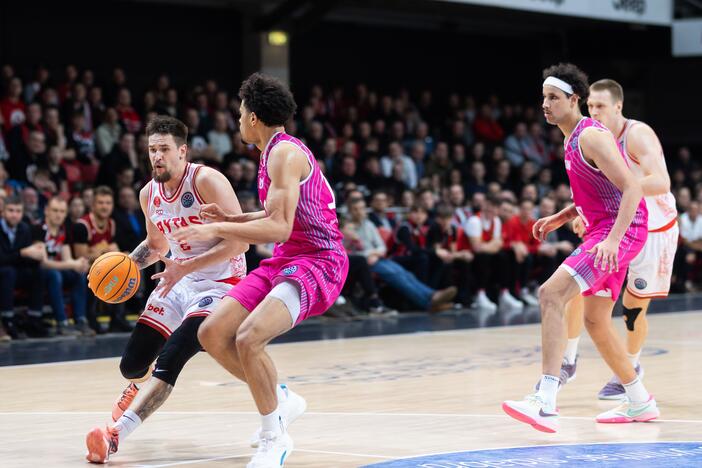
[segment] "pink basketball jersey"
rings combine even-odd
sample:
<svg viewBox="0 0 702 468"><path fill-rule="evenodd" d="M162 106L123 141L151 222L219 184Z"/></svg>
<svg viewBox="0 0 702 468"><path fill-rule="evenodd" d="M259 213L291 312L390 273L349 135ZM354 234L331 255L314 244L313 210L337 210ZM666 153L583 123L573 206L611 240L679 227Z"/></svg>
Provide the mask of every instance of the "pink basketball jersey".
<svg viewBox="0 0 702 468"><path fill-rule="evenodd" d="M583 117L573 131L570 137L565 143L565 165L570 183L573 201L586 227L587 233L602 229L610 229L616 221L622 197L622 192L599 170L586 161L580 148L579 139L583 131L591 127L611 135L608 129L594 119L587 117ZM639 204L634 218L629 229L647 228L648 214L645 201L643 197ZM620 156L626 161L626 159L620 152Z"/></svg>
<svg viewBox="0 0 702 468"><path fill-rule="evenodd" d="M266 199L271 182L267 169L268 158L272 149L279 144L294 144L306 154L311 169L309 175L300 184L300 194L292 231L290 238L286 242L276 244L274 251L274 257L294 257L300 255L318 255L322 253L345 256L345 252L342 243L343 236L339 230L334 193L329 183L322 173L312 152L299 140L283 132L279 132L273 136L261 155L258 173L258 186L259 198L262 205L266 210Z"/></svg>

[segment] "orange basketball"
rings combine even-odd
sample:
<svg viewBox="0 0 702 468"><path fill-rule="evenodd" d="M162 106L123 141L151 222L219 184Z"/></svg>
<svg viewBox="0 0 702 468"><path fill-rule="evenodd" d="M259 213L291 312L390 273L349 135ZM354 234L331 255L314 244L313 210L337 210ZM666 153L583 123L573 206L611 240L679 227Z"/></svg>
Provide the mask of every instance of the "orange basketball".
<svg viewBox="0 0 702 468"><path fill-rule="evenodd" d="M126 301L132 297L139 287L140 281L140 273L136 264L128 255L121 252L111 252L102 255L94 261L88 274L88 286L99 299L108 303L121 303Z"/></svg>

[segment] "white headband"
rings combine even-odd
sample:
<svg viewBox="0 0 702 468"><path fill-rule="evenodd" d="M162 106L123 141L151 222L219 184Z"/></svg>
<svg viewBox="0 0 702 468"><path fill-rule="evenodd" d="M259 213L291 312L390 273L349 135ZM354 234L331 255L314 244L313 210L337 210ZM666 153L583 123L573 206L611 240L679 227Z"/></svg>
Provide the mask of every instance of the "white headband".
<svg viewBox="0 0 702 468"><path fill-rule="evenodd" d="M569 94L574 94L574 91L571 85L564 81L558 78L552 76L548 76L543 82L543 86L550 85L555 87Z"/></svg>

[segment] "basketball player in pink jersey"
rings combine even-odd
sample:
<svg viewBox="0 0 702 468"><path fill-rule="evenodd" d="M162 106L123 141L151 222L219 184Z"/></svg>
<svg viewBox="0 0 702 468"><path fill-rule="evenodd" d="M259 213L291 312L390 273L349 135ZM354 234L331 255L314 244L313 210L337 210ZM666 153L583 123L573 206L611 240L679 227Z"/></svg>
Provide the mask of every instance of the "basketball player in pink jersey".
<svg viewBox="0 0 702 468"><path fill-rule="evenodd" d="M583 117L580 110L581 99L587 99L589 92L586 75L574 65L561 63L544 70L543 111L548 122L559 127L565 138L565 166L570 182L574 203L556 214L538 220L533 228L533 235L542 240L549 233L579 215L583 220L586 230L583 242L540 288L539 295L542 317L542 360L543 374L536 392L519 401L505 401L502 406L507 414L544 432L555 432L558 428L558 412L556 401L561 363L566 342L564 311L567 302L578 294L582 295L587 330L603 358L623 384L629 401L614 410L600 414L595 420L605 423L622 423L655 419L659 416L657 404L638 377L612 324L611 313L622 286L628 265L643 248L647 235L647 212L640 183L629 169L612 135L603 125L591 118Z"/></svg>
<svg viewBox="0 0 702 468"><path fill-rule="evenodd" d="M627 353L639 376L643 378L643 369L639 362L642 347L648 332L646 313L652 298L667 297L669 290L679 233L675 198L670 191L670 180L661 144L654 131L645 123L624 117L622 113L624 94L621 85L614 80L604 79L591 84L587 102L590 115L609 129L617 138L620 150L626 159L631 170L640 181L645 197L648 214L648 236L645 246L629 265L627 284L623 297L623 316L627 330ZM578 343L583 324L582 301L571 301L567 308L569 336L561 372L561 385L567 382L575 376ZM619 400L627 397L624 387L615 375L598 393L598 398L605 400ZM574 220L575 229L585 231L579 217Z"/></svg>
<svg viewBox="0 0 702 468"><path fill-rule="evenodd" d="M277 370L264 348L269 342L309 317L322 314L335 302L344 284L348 270L348 258L344 249L336 215L334 194L310 150L299 140L285 133L284 124L293 116L296 106L291 92L276 79L256 73L243 82L239 94L241 101L240 129L242 140L257 146L261 151L258 175L259 198L265 210L243 215L233 215L218 206L203 207L203 214L224 222L190 227L175 235L180 240L223 238L248 243L276 243L273 257L264 261L228 294L211 317L204 322L198 334L202 346L227 370L247 382L261 416L262 426L258 434L258 449L247 468L280 467L293 450L293 442L287 432L288 415L291 411L277 385Z"/></svg>
<svg viewBox="0 0 702 468"><path fill-rule="evenodd" d="M190 226L210 222L199 215L201 207L209 203L216 203L232 213L242 213L232 186L223 175L211 168L187 162L187 127L177 119L160 115L147 124L148 147L154 178L140 191L140 202L146 218L147 237L130 255L141 270L160 260L166 264L166 270L152 277L161 281L151 294L125 349L120 365L123 376L131 382L113 408L112 415L114 424L106 428L96 427L86 437L88 462L105 463L127 436L165 402L186 362L201 350L197 337L198 327L227 293L247 273L244 254L249 244L234 240L175 240L175 233ZM170 259L164 256L170 251Z"/></svg>

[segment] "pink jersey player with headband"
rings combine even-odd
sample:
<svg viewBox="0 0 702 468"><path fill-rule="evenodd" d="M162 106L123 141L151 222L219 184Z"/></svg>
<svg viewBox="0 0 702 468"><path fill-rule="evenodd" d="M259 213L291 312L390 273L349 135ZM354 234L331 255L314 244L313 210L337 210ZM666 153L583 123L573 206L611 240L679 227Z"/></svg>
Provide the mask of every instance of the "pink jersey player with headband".
<svg viewBox="0 0 702 468"><path fill-rule="evenodd" d="M343 237L340 231L335 209L335 198L332 188L322 173L311 151L300 140L280 131L274 135L261 155L258 173L258 189L261 205L266 208L268 193L271 183L267 168L270 152L278 145L293 145L302 150L307 157L310 168L309 175L300 182L300 194L291 235L285 242L276 244L272 257L261 262L259 268L250 273L247 280L231 290L229 294L249 310L253 310L273 286L283 281L294 281L300 287L300 311L296 324L311 316L323 314L337 299L345 282L348 271L348 258L342 243Z"/></svg>
<svg viewBox="0 0 702 468"><path fill-rule="evenodd" d="M643 197L638 205L636 213L620 244L618 253L619 271L608 272L594 266L594 255L588 253L592 247L605 239L616 221L623 193L599 170L585 160L579 142L580 136L586 131L598 131L610 133L608 128L591 118L585 117L580 120L565 144L565 165L571 188L573 201L586 229L584 241L565 261L563 265L578 282L583 295L596 295L610 297L615 301L619 295L629 263L633 260L645 244L647 237L648 212Z"/></svg>

